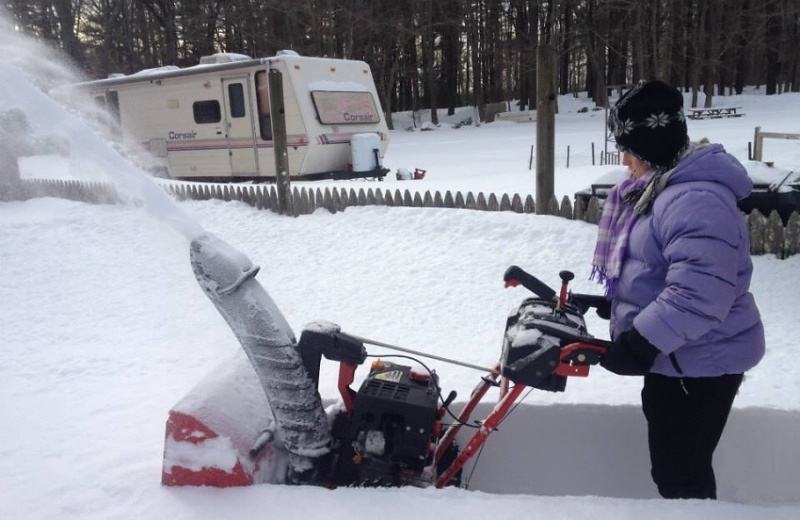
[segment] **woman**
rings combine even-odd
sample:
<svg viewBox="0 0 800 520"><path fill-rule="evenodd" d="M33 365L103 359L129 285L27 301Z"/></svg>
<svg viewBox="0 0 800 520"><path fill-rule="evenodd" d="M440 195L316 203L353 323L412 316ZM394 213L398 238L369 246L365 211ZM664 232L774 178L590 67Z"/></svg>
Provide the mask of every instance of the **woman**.
<svg viewBox="0 0 800 520"><path fill-rule="evenodd" d="M744 372L757 364L764 354L764 330L749 286L752 272L747 228L736 202L749 194L753 186L741 164L718 144L689 143L680 92L661 81L646 82L624 94L611 111L609 122L630 175L610 192L600 222L592 275L605 285L611 304L611 335L614 342L602 365L618 375L645 375L641 401L647 422L653 479L664 498L717 498L712 459Z"/></svg>

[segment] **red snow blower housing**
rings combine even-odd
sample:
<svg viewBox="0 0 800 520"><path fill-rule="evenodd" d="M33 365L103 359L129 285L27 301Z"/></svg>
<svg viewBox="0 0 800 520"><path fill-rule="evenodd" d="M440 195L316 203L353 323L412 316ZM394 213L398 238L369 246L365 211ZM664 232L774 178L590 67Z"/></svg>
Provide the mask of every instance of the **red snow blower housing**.
<svg viewBox="0 0 800 520"><path fill-rule="evenodd" d="M187 432L172 432L168 421L163 483L174 485L235 485L257 482L284 482L317 484L327 486L390 486L409 485L442 487L459 483L462 468L509 413L526 387L557 392L565 391L567 377L588 375L590 365L599 363L609 344L588 335L583 316L590 308L596 308L601 316L607 314L608 303L604 297L571 293L567 287L574 274L561 271L562 286L559 294L520 268L512 265L504 275L506 287L522 285L534 293L535 297L525 299L507 321L500 360L494 368L482 367L385 344L341 332L337 325L321 323L304 330L296 346L306 373L316 388L322 357L339 363L339 388L342 404L328 409L331 439L329 452L313 459L313 467L289 477L271 471L263 475L264 457L275 456L280 450L273 441L281 436L271 424L270 435L259 434L245 454L240 440L236 469L249 468L249 479L220 484L219 479L202 482L204 472L218 476L219 467L207 467L195 462L182 462L169 450L179 451L178 435L191 439ZM456 396L454 391L443 397L437 374L411 355L398 355L415 361L421 369L386 361L387 355L373 361L369 373L357 391L351 389L356 369L368 356L364 343L487 371L457 415L450 408ZM492 386L501 386L501 400L483 421L470 421L473 410ZM454 443L461 426L473 427L475 432L460 451ZM225 436L224 432L214 431L214 435ZM205 409L195 404L192 410ZM202 418L193 417L202 426ZM174 409L171 414L185 413Z"/></svg>

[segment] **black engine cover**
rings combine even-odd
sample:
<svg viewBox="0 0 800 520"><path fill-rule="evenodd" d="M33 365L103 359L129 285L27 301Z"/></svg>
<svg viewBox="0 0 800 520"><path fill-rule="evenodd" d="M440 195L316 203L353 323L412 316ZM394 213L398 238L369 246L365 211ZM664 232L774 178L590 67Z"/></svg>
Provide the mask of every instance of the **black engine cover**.
<svg viewBox="0 0 800 520"><path fill-rule="evenodd" d="M352 412L349 416L343 413L336 420L332 434L339 443L336 483L340 485L390 485L413 484L419 481L421 471L430 461L430 447L435 438L434 425L437 419L439 392L438 382L435 374L430 377L411 378L411 367L381 362L374 365L369 375L357 392Z"/></svg>

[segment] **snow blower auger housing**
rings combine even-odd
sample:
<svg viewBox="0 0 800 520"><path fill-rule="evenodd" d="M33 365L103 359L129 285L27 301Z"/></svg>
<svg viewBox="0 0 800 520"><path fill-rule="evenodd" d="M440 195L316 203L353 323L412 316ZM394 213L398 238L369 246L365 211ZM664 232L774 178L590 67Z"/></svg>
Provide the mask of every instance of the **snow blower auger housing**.
<svg viewBox="0 0 800 520"><path fill-rule="evenodd" d="M275 305L254 277L258 269L237 251L215 238L201 238L192 243L192 264L199 282L233 330L247 355L225 364L172 408L167 422L162 483L166 485L209 485L222 487L260 483L286 483L343 486L458 485L461 470L512 409L526 387L559 392L565 389L567 376L588 376L589 366L600 362L608 343L588 336L582 315L591 307L603 309L608 305L602 297L573 294L566 287L573 274L563 271L560 295L515 265L503 276L507 287L521 284L533 292L508 319L500 361L493 367L481 367L344 333L334 324L317 321L305 329L298 342ZM415 358L421 369L376 359L357 392L351 388L356 370L368 358L366 343L484 371L484 375L457 416L449 410L456 392L443 397L437 374ZM321 357L340 363L338 386L342 402L324 411L317 390ZM469 421L473 412L490 387L501 386L501 400L483 421ZM459 452L455 439L462 426L474 427L474 433Z"/></svg>

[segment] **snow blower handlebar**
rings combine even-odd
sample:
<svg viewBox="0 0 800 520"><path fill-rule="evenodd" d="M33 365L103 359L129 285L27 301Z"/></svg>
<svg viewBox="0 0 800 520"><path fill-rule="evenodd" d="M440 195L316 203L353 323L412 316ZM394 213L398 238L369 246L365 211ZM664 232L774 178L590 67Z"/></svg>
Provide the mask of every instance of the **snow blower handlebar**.
<svg viewBox="0 0 800 520"><path fill-rule="evenodd" d="M604 296L567 292L567 284L575 277L571 271L560 271L559 275L562 281L561 289L558 296L559 305L569 304L576 308L581 314L585 314L589 308L595 308L599 316L604 319L609 319L610 311L610 301ZM537 278L516 265L511 265L505 272L503 278L506 288L521 285L542 299L555 300L557 295L556 291Z"/></svg>
<svg viewBox="0 0 800 520"><path fill-rule="evenodd" d="M501 375L507 383L501 383L501 398L452 463L441 471L435 482L437 489L450 484L468 460L478 453L488 437L515 407L526 387L558 392L564 390L567 377L587 377L591 366L600 362L611 343L588 336L582 316L591 307L599 309L609 306L604 297L569 293L568 284L575 276L567 270L559 273L562 282L560 294L517 266L511 266L505 271L504 280L506 287L522 285L539 297L526 300L516 315L509 318L502 355L498 367L483 378L460 414L457 422L449 427L436 449L434 461L439 464L443 453L448 449L460 427L468 421L471 413L489 388Z"/></svg>
<svg viewBox="0 0 800 520"><path fill-rule="evenodd" d="M550 300L555 298L556 292L546 284L516 265L509 266L504 274L503 279L505 283L505 287L514 287L521 285L536 295L543 299Z"/></svg>
<svg viewBox="0 0 800 520"><path fill-rule="evenodd" d="M561 286L558 294L546 284L517 266L509 266L504 275L505 287L523 286L539 297L542 303L548 302L552 310L548 315L536 310L512 326L516 333L504 350L501 362L502 374L513 382L551 391L563 391L566 376L587 377L590 365L599 363L612 343L589 336L583 327L571 327L577 317L570 319L568 315L585 314L589 308L596 308L601 317L606 317L610 304L604 296L572 293L568 291L568 283L575 278L571 271L560 271ZM519 339L519 329L527 330L532 328L558 339L556 343L544 344L537 341L530 345Z"/></svg>

